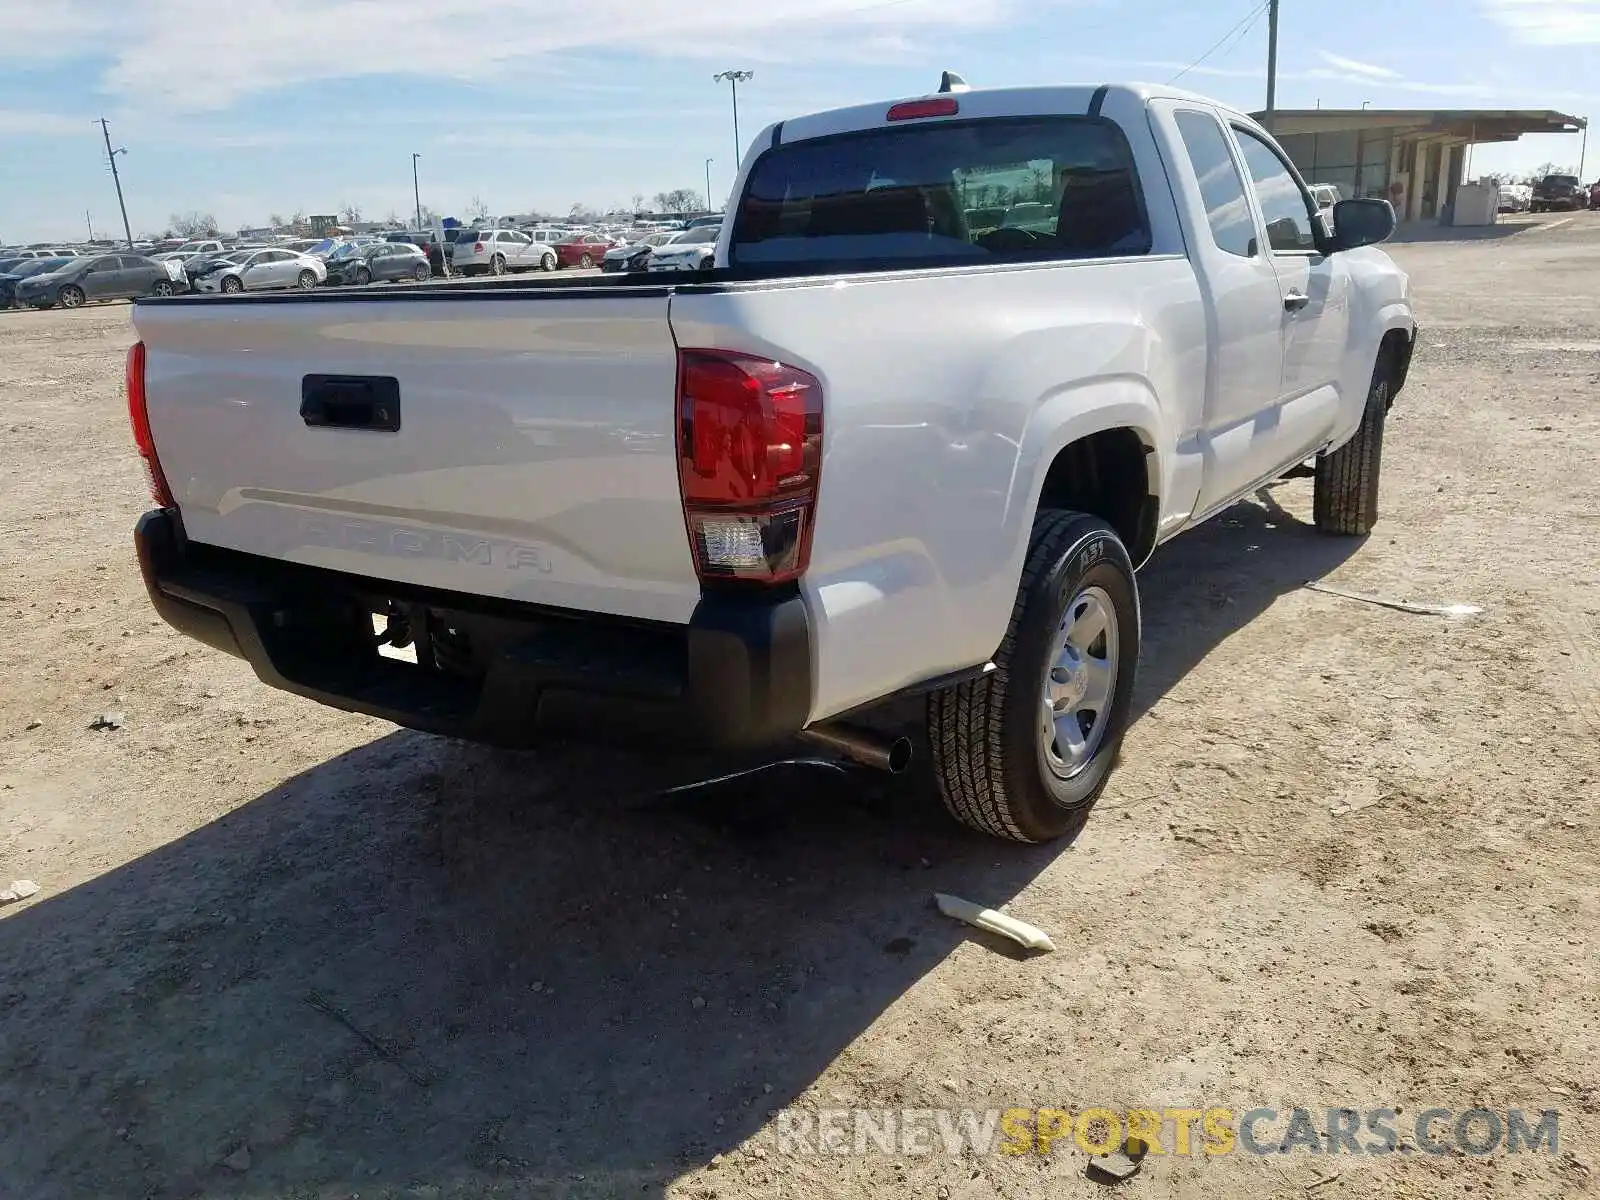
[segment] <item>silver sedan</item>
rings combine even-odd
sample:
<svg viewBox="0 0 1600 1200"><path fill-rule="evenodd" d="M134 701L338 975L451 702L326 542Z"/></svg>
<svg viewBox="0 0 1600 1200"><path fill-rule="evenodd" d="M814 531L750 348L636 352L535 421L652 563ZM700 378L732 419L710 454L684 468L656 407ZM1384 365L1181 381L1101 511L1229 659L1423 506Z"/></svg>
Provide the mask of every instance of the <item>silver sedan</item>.
<svg viewBox="0 0 1600 1200"><path fill-rule="evenodd" d="M238 293L246 291L285 289L313 290L327 279L327 266L321 259L287 250L268 248L251 251L241 251L204 262L190 271L190 282L195 291L205 293Z"/></svg>

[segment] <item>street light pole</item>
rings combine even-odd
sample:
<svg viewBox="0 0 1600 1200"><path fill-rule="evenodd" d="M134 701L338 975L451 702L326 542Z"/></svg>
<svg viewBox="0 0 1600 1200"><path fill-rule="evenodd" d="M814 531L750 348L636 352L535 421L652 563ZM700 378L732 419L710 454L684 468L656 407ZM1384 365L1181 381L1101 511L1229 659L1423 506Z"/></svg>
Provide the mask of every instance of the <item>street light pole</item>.
<svg viewBox="0 0 1600 1200"><path fill-rule="evenodd" d="M739 133L737 90L739 83L753 80L754 72L750 70L727 70L714 75L714 82L729 81L732 92L733 122L734 129L735 149L734 161L736 165L742 161L743 148Z"/></svg>
<svg viewBox="0 0 1600 1200"><path fill-rule="evenodd" d="M715 159L708 157L705 161L706 183L705 199L706 209L708 213L712 211L714 207L711 202L711 184L710 169Z"/></svg>
<svg viewBox="0 0 1600 1200"><path fill-rule="evenodd" d="M418 231L422 231L422 222L417 164L420 157L419 153L413 152L412 156L415 211Z"/></svg>
<svg viewBox="0 0 1600 1200"><path fill-rule="evenodd" d="M125 231L125 235L129 250L134 247L116 162L116 155L128 153L125 147L112 149L110 141L107 120L102 117L98 121L102 128L108 160L113 177Z"/></svg>

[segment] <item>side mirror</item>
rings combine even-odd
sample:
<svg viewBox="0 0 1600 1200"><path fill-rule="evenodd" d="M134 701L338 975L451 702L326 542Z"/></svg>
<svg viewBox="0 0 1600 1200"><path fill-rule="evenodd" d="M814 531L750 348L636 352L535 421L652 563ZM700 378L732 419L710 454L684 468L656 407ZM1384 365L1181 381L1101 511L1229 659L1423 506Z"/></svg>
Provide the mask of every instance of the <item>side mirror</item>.
<svg viewBox="0 0 1600 1200"><path fill-rule="evenodd" d="M1330 250L1336 252L1382 243L1392 236L1397 226L1395 212L1389 201L1382 199L1353 199L1339 202L1332 209L1333 235L1330 240Z"/></svg>

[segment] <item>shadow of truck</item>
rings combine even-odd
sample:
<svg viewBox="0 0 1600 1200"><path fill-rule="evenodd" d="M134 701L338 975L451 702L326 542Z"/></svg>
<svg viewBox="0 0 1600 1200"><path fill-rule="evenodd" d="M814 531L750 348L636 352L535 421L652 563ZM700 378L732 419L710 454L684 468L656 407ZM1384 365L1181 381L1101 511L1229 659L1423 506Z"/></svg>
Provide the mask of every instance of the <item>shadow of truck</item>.
<svg viewBox="0 0 1600 1200"><path fill-rule="evenodd" d="M955 829L928 801L926 774L893 781L795 772L669 804L656 798L670 767L579 748L524 755L482 750L402 731L317 766L190 835L0 921L0 1192L37 1200L87 1196L662 1195L673 1178L738 1145L813 1083L834 1059L971 932L932 911L934 888L1003 905L1064 851L1000 845ZM1360 544L1321 538L1271 505L1245 504L1163 550L1144 576L1146 644L1138 706L1142 713L1214 647L1286 592L1329 570ZM239 1145L250 1147L246 1172L218 1163Z"/></svg>

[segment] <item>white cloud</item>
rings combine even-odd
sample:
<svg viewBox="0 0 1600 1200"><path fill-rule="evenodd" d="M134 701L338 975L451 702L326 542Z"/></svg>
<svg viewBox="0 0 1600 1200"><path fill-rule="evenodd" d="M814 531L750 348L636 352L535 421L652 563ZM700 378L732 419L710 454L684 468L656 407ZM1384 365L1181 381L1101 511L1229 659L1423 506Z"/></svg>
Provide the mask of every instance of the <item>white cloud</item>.
<svg viewBox="0 0 1600 1200"><path fill-rule="evenodd" d="M321 80L383 74L473 80L536 69L560 70L560 56L576 52L621 51L698 62L708 68L766 62L869 61L906 57L913 50L900 31L978 30L997 26L1031 6L1024 0L714 0L685 5L679 0L136 0L51 0L47 5L0 4L0 44L29 57L104 54L112 61L99 84L127 105L184 111L223 110L245 96ZM408 56L358 53L362 39L346 31L381 28L389 46L417 48Z"/></svg>
<svg viewBox="0 0 1600 1200"><path fill-rule="evenodd" d="M1600 0L1480 0L1489 16L1507 27L1518 40L1534 45L1563 46L1600 43Z"/></svg>
<svg viewBox="0 0 1600 1200"><path fill-rule="evenodd" d="M29 136L52 137L88 134L93 119L87 116L74 116L45 112L8 109L0 109L0 137L22 137Z"/></svg>
<svg viewBox="0 0 1600 1200"><path fill-rule="evenodd" d="M1473 83L1433 83L1409 80L1402 77L1378 78L1345 70L1314 68L1307 71L1286 76L1286 78L1331 81L1355 85L1377 92L1394 91L1465 98L1489 98L1498 94L1494 87Z"/></svg>
<svg viewBox="0 0 1600 1200"><path fill-rule="evenodd" d="M1326 52L1319 52L1322 59L1333 67L1377 80L1396 80L1402 78L1399 72Z"/></svg>

